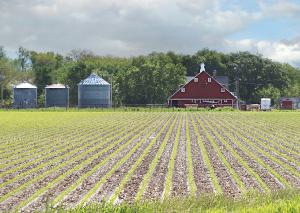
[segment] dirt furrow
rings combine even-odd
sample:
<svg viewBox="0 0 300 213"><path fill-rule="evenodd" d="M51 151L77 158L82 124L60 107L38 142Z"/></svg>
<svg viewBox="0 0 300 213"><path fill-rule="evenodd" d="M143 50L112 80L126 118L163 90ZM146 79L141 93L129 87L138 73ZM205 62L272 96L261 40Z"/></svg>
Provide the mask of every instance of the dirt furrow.
<svg viewBox="0 0 300 213"><path fill-rule="evenodd" d="M108 200L113 194L116 188L120 183L124 177L138 158L142 152L142 151L146 149L146 148L157 133L157 131L156 131L141 145L125 163L117 170L115 172L101 187L98 191L96 195L90 200L93 202L101 202L104 198L104 200ZM145 136L141 136L139 140L140 140Z"/></svg>
<svg viewBox="0 0 300 213"><path fill-rule="evenodd" d="M240 164L236 158L234 156L219 139L216 134L214 134L210 128L207 128L209 134L211 134L217 143L222 153L231 166L235 171L237 174L241 179L245 185L246 189L250 190L251 189L260 190L260 186L254 177L244 168L242 164ZM202 118L199 119L205 124L208 121ZM222 137L222 133L217 130L219 129L214 129L219 133Z"/></svg>
<svg viewBox="0 0 300 213"><path fill-rule="evenodd" d="M47 200L53 199L79 179L82 175L86 173L99 164L122 145L135 136L135 133L129 137L125 139L107 152L98 158L90 165L70 175L51 188L45 193L40 196L35 200L28 205L25 209L30 211L35 210L43 210L43 204ZM63 206L68 206L68 207L72 206L78 202L82 197L84 195L108 172L110 171L111 167L121 159L126 153L130 151L133 147L143 136L139 137L141 138L136 139L126 146L126 148L123 148L120 153L119 153L111 159L94 173L82 182L76 189L72 191L67 195L62 203Z"/></svg>
<svg viewBox="0 0 300 213"><path fill-rule="evenodd" d="M157 199L161 198L164 189L168 168L169 163L172 151L174 145L177 128L178 128L180 119L178 117L177 120L173 130L171 132L169 140L168 140L165 148L152 174L150 179L149 184L143 195L143 199Z"/></svg>
<svg viewBox="0 0 300 213"><path fill-rule="evenodd" d="M189 125L191 141L191 145L193 169L195 183L197 187L197 195L213 193L214 189L209 172L204 162L200 147L198 144L198 138L194 131L194 129L190 120Z"/></svg>
<svg viewBox="0 0 300 213"><path fill-rule="evenodd" d="M121 201L123 200L129 202L129 203L133 201L134 201L136 195L144 176L147 172L151 163L160 147L167 132L170 127L170 124L158 138L156 142L150 150L149 152L135 171L129 180L125 185L123 190L119 195L118 199Z"/></svg>
<svg viewBox="0 0 300 213"><path fill-rule="evenodd" d="M296 177L290 172L286 169L279 165L269 158L263 154L262 154L256 149L244 140L242 138L238 137L238 140L251 152L258 156L268 165L284 178L288 183L295 187L300 187L300 182L299 178ZM242 136L244 137L251 142L255 143L253 140L249 135L246 134ZM272 154L272 152L270 152L270 150L263 148L264 149L261 149L270 154Z"/></svg>
<svg viewBox="0 0 300 213"><path fill-rule="evenodd" d="M55 163L49 164L35 172L28 175L12 183L7 185L4 187L0 188L0 195L2 195L2 196L6 194L10 191L22 185L28 181L41 174L44 172L46 172L51 169L55 167L60 165L62 163L66 162L71 159L77 156L86 151L91 149L98 144L101 143L101 139L100 141L94 141L96 142L75 153L71 155L68 155L64 158ZM81 146L74 146L63 153L67 153ZM96 152L97 150L99 151L104 148L106 147L102 146L96 150L95 150L91 153L98 153ZM117 140L118 139L115 139L111 141L113 142ZM17 171L18 175L20 174L20 171ZM14 178L16 176L12 176L10 179ZM56 154L55 156L57 157L60 155ZM125 133L120 136L121 138ZM31 167L29 167L28 170L31 169ZM27 170L24 170L25 173ZM83 142L82 146L84 144Z"/></svg>
<svg viewBox="0 0 300 213"><path fill-rule="evenodd" d="M141 139L138 139L133 141L133 142L120 152L119 152L117 156L116 156L107 163L100 168L93 174L83 181L77 188L67 195L62 203L62 205L68 207L72 207L79 202L84 195L91 189L92 189L95 184L107 173L111 170L111 168L127 154L140 140ZM120 171L121 170L117 170L116 172L117 176ZM57 191L57 195L59 194Z"/></svg>
<svg viewBox="0 0 300 213"><path fill-rule="evenodd" d="M39 189L45 186L50 182L58 177L70 169L71 169L85 160L96 154L104 148L102 147L83 157L77 160L72 164L62 168L58 171L54 172L40 180L36 182L21 192L12 196L8 199L2 203L0 203L0 209L4 209L10 206L15 206L20 202L28 198L32 194ZM60 187L54 186L46 191L48 192L42 195L38 198L43 202L49 199L51 194L58 191L60 192L74 181L81 177L79 175L86 173L100 162L107 156L112 153L120 146L126 142L124 139L123 141L97 158L90 164L79 170L73 173L65 178L59 183Z"/></svg>
<svg viewBox="0 0 300 213"><path fill-rule="evenodd" d="M69 135L66 137L59 142L56 146L51 146L44 149L38 150L36 151L40 152L40 155L38 155L29 159L24 160L19 163L16 163L10 166L0 169L0 172L4 172L13 169L22 165L29 162L34 161L34 160L42 157L52 153L55 153L65 147L71 147L66 151L62 151L64 152L59 153L58 152L56 156L50 156L46 158L40 160L37 165L31 165L34 167L39 165L44 162L46 162L58 156L60 156L67 152L68 152L75 149L75 148L80 147L84 144L85 144L90 141L86 141L82 144L79 144L76 146L73 145L73 140L79 137L78 136L78 135L73 136ZM100 138L112 132L113 131L105 131L107 132L97 134L96 136ZM88 138L84 139L87 140L94 137L91 133L95 132L92 130L88 132L85 133L92 136ZM66 144L65 141L69 141L71 143ZM18 172L22 172L22 168L21 170L18 170ZM19 161L19 158L14 159ZM47 152L43 151L47 150ZM29 152L28 156L30 156ZM51 141L50 139L47 140ZM25 157L28 155L23 156ZM55 139L52 140L55 141ZM26 170L26 168L23 169ZM5 176L4 179L6 178ZM1 179L0 182L1 184Z"/></svg>
<svg viewBox="0 0 300 213"><path fill-rule="evenodd" d="M241 140L242 143L253 153L254 153L258 156L268 165L284 178L288 183L295 187L296 187L300 188L300 179L296 177L290 172L286 169L279 165L269 158L263 154L260 153L255 149L247 143L245 141ZM245 135L244 137L245 137L250 140L251 140L251 138Z"/></svg>
<svg viewBox="0 0 300 213"><path fill-rule="evenodd" d="M202 136L202 140L205 146L210 160L216 175L219 183L222 189L223 193L229 196L235 197L241 193L240 190L229 173L226 167L220 159L220 158L217 153L214 149L211 143L206 136L206 134L197 122L197 125L200 133L203 137Z"/></svg>
<svg viewBox="0 0 300 213"><path fill-rule="evenodd" d="M263 145L262 145L255 140L253 140L253 137L254 137L251 131L249 130L243 130L247 133L241 133L246 136L247 136L247 140L248 139L255 144L261 149L277 158L281 161L290 166L296 169L300 172L300 168L292 162L288 160L281 155L280 154L281 153L283 153L296 160L300 161L300 156L295 155L291 153L281 149L272 142L273 139L267 138L271 140L269 141L268 141L260 137L255 138L263 143ZM279 154L272 152L274 151L270 150L268 146L273 147ZM234 127L232 127L232 130L238 130ZM281 145L283 145L282 143Z"/></svg>
<svg viewBox="0 0 300 213"><path fill-rule="evenodd" d="M263 181L267 184L270 189L274 189L274 190L278 189L282 189L283 186L282 185L268 170L259 164L256 160L252 158L239 147L236 143L226 136L224 134L224 136L229 143L238 153L253 170L257 172L257 173ZM218 129L218 131L222 132L223 130ZM238 139L237 137L236 139L240 141L239 137Z"/></svg>
<svg viewBox="0 0 300 213"><path fill-rule="evenodd" d="M188 194L187 173L187 165L186 144L186 139L185 126L183 124L182 126L180 131L180 135L178 147L177 154L175 158L173 175L171 191L171 196L187 196ZM182 123L185 124L185 122L186 116L183 116L183 118Z"/></svg>

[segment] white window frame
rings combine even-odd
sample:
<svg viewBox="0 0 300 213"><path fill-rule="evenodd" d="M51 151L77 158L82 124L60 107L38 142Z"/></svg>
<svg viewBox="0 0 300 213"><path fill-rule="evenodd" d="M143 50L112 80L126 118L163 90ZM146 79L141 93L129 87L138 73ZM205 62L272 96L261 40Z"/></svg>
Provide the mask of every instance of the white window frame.
<svg viewBox="0 0 300 213"><path fill-rule="evenodd" d="M222 87L221 90L222 94L223 93L225 92L225 88Z"/></svg>
<svg viewBox="0 0 300 213"><path fill-rule="evenodd" d="M209 76L208 81L209 82L211 82L211 78Z"/></svg>
<svg viewBox="0 0 300 213"><path fill-rule="evenodd" d="M194 82L198 82L198 78L194 78Z"/></svg>
<svg viewBox="0 0 300 213"><path fill-rule="evenodd" d="M183 88L185 87L181 88L181 92L184 93L185 92L185 88Z"/></svg>

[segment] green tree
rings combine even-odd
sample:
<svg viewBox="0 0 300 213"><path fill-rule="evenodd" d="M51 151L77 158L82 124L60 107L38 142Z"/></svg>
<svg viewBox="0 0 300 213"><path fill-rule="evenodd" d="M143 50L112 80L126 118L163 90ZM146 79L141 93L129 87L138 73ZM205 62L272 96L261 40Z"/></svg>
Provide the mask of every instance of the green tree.
<svg viewBox="0 0 300 213"><path fill-rule="evenodd" d="M31 52L28 50L22 47L19 47L18 52L18 61L20 66L20 70L23 71L29 71L31 68Z"/></svg>
<svg viewBox="0 0 300 213"><path fill-rule="evenodd" d="M44 94L44 90L45 86L53 83L54 76L55 70L59 69L62 65L63 61L63 57L61 55L52 53L52 52L43 53L39 53L32 51L30 54L30 59L32 64L32 68L34 75L34 83L37 85L38 89L38 95L39 105L42 106L44 105L44 97L43 99Z"/></svg>
<svg viewBox="0 0 300 213"><path fill-rule="evenodd" d="M279 98L281 97L281 93L279 89L270 84L269 83L266 87L262 88L256 92L256 93L259 99L260 98L271 98L273 104L278 104Z"/></svg>
<svg viewBox="0 0 300 213"><path fill-rule="evenodd" d="M8 86L12 83L16 75L16 72L13 65L12 61L5 57L1 57L3 58L0 58L0 88L1 106L3 106L5 100L10 98L12 88Z"/></svg>

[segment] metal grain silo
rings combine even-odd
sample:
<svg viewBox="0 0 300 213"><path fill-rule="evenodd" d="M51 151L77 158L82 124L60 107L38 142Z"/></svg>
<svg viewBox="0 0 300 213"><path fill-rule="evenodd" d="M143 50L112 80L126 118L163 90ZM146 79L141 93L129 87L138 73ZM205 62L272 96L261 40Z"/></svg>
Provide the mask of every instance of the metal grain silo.
<svg viewBox="0 0 300 213"><path fill-rule="evenodd" d="M96 74L92 73L89 77L84 80L81 81L78 85L78 106L81 107L110 107L111 105L111 85L103 79Z"/></svg>
<svg viewBox="0 0 300 213"><path fill-rule="evenodd" d="M69 87L61 84L53 84L51 85L47 85L45 88L45 107L69 107Z"/></svg>
<svg viewBox="0 0 300 213"><path fill-rule="evenodd" d="M13 91L14 100L13 105L14 108L36 108L37 106L37 87L29 83L21 83L21 84L14 86Z"/></svg>

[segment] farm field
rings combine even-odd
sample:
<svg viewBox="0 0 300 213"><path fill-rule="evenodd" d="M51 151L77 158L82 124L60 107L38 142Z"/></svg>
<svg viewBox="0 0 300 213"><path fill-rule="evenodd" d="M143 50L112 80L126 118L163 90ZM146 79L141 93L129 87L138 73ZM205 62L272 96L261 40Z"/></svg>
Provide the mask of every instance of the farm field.
<svg viewBox="0 0 300 213"><path fill-rule="evenodd" d="M0 211L38 211L44 209L46 203L67 208L72 208L104 200L114 203L142 201L156 199L165 199L178 196L183 197L196 196L204 194L220 194L233 198L238 198L250 191L265 193L288 188L300 189L300 113L294 112L83 112L19 112L0 112Z"/></svg>

